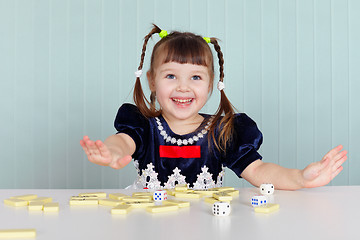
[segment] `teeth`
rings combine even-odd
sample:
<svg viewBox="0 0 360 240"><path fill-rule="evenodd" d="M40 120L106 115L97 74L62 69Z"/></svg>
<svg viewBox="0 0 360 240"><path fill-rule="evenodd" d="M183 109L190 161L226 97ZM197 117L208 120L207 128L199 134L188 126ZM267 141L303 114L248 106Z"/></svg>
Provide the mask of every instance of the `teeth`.
<svg viewBox="0 0 360 240"><path fill-rule="evenodd" d="M192 99L172 99L176 102L183 103L187 103L192 101Z"/></svg>

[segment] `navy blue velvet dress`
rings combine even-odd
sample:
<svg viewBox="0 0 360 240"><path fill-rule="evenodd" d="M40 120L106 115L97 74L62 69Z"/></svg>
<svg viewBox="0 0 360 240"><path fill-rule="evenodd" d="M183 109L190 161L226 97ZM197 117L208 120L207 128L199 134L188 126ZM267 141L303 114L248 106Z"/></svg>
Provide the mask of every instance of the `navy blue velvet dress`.
<svg viewBox="0 0 360 240"><path fill-rule="evenodd" d="M119 108L114 125L118 132L128 134L134 141L136 145L136 149L133 155L134 164L139 174L132 187L138 189L147 188L151 189L170 188L174 188L176 184L188 184L189 187L196 189L205 189L222 186L225 172L224 167L231 169L239 177L244 169L255 160L262 159L261 155L257 152L262 142L262 134L257 127L255 122L243 113L236 114L234 125L235 132L232 141L227 147L226 153L218 150L212 140L208 145L208 128L212 119L212 115L201 114L205 119L198 129L191 133L183 135L175 134L169 127L165 119L161 116L153 118L145 118L140 112L136 106L131 104L124 104Z"/></svg>

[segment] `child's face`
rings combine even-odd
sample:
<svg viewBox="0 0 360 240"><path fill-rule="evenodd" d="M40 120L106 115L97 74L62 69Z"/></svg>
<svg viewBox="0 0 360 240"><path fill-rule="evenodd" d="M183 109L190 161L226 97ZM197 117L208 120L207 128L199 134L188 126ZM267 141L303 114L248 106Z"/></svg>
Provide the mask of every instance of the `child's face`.
<svg viewBox="0 0 360 240"><path fill-rule="evenodd" d="M161 107L163 116L170 120L188 120L195 119L199 117L198 113L207 101L211 87L211 79L208 67L200 65L190 64L182 64L175 62L170 62L157 65L153 76L148 71L147 75L151 91L156 92L156 98Z"/></svg>

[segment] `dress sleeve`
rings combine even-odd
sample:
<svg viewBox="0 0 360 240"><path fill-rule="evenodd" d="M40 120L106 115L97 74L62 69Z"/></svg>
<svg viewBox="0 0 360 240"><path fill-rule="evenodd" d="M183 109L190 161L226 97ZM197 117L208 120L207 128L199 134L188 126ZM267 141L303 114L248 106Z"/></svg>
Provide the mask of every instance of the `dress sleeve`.
<svg viewBox="0 0 360 240"><path fill-rule="evenodd" d="M134 141L136 145L136 149L134 155L132 156L136 156L143 151L145 142L148 138L149 132L149 121L146 117L142 115L138 108L134 105L130 104L123 104L119 109L115 118L114 125L118 133L124 133L130 136Z"/></svg>
<svg viewBox="0 0 360 240"><path fill-rule="evenodd" d="M263 158L257 151L262 143L263 137L255 122L244 113L239 113L241 114L236 114L234 121L234 133L233 138L224 156L224 165L234 171L236 175L240 177L241 174L246 167L256 160Z"/></svg>

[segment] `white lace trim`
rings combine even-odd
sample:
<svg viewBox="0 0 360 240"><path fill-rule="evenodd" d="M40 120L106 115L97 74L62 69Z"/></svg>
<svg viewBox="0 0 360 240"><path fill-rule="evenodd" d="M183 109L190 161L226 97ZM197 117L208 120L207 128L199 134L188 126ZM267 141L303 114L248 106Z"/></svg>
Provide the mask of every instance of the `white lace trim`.
<svg viewBox="0 0 360 240"><path fill-rule="evenodd" d="M138 176L133 185L133 188L138 189L148 188L149 189L163 189L161 188L169 189L174 188L176 184L186 184L190 185L185 181L186 177L181 174L181 170L176 167L173 171L172 175L168 176L168 180L163 187L157 177L159 175L154 170L154 166L152 163L148 164L146 169L140 171L139 166L138 160L134 160L134 165L138 172ZM212 178L212 174L208 172L209 169L206 165L201 168L202 172L197 175L197 180L193 184L193 189L207 189L217 187L222 187L223 183L225 172L223 167L217 178L217 183Z"/></svg>
<svg viewBox="0 0 360 240"><path fill-rule="evenodd" d="M159 118L157 117L155 117L158 128L159 131L161 136L163 136L163 137L166 142L170 142L172 144L177 144L178 146L192 144L196 142L201 138L202 138L207 134L210 127L211 121L212 123L212 118L208 121L205 127L197 134L187 139L176 139L176 138L171 136L165 131Z"/></svg>

